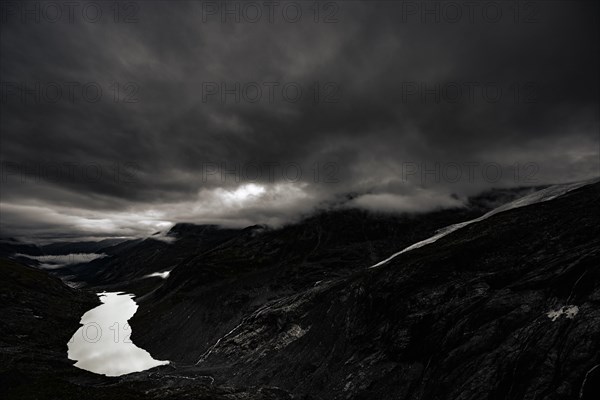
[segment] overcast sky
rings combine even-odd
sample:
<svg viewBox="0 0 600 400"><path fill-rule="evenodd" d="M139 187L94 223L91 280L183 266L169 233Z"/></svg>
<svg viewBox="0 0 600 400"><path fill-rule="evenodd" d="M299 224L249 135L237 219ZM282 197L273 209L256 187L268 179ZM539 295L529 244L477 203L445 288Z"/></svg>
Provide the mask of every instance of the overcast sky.
<svg viewBox="0 0 600 400"><path fill-rule="evenodd" d="M334 2L250 2L158 1L114 3L100 1L69 6L62 2L2 2L1 53L1 235L40 240L73 237L144 236L180 221L243 226L258 223L280 225L324 207L351 206L386 212L424 212L435 208L460 206L468 196L492 187L529 185L586 179L599 176L598 75L598 5L596 1L477 2L366 1Z"/></svg>

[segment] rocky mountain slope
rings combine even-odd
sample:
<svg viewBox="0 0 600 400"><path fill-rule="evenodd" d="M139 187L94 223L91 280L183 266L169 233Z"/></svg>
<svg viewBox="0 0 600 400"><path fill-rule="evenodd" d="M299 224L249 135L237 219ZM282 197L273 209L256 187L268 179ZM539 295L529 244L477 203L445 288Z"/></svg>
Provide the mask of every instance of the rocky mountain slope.
<svg viewBox="0 0 600 400"><path fill-rule="evenodd" d="M186 363L195 357L199 371L212 371L219 381L239 384L270 383L296 394L309 394L319 398L488 399L573 399L588 396L594 380L584 381L587 374L597 377L594 367L600 363L600 236L600 185L596 183L573 191L553 200L503 212L454 232L434 243L404 254L378 269L361 269L345 277L331 277L300 290L290 290L288 294L254 303L254 310L245 313L209 346L188 345L211 331L222 331L212 314L198 310L197 297L179 292L176 274L172 282L169 308L151 296L141 301L146 311L133 319L134 339L159 356ZM202 300L214 308L216 299L238 299L240 286L253 284L249 275L236 284L222 285L210 291L212 275L207 275L198 285L207 288ZM154 336L171 319L173 323L172 335L184 330L190 339L160 340ZM181 356L182 348L189 356Z"/></svg>
<svg viewBox="0 0 600 400"><path fill-rule="evenodd" d="M165 255L176 253L192 255L173 265L171 275L166 281L154 282L160 285L153 291L139 299L141 306L133 321L139 325L135 339L143 346L171 341L181 344L170 348L154 347L157 357L188 363L193 362L217 340L237 325L246 316L268 302L306 290L328 280L346 277L380 260L396 250L428 237L445 226L480 216L500 201L511 199L528 190L497 193L496 197L489 194L471 199L469 207L411 215L374 214L358 210L343 210L323 212L297 223L274 230L256 226L237 231L228 239L212 247L195 245L199 250L189 250L190 243L179 240L167 246Z"/></svg>
<svg viewBox="0 0 600 400"><path fill-rule="evenodd" d="M168 366L154 372L136 373L117 378L109 378L72 367L74 362L67 358L67 341L80 326L79 321L83 313L99 304L97 297L90 292L70 288L46 272L4 259L0 259L0 368L0 398L10 400L78 400L82 399L115 400L167 399L234 400L250 399L263 400L291 400L292 396L280 389L264 385L246 388L215 384L211 379L197 375L192 377L180 375L177 370Z"/></svg>
<svg viewBox="0 0 600 400"><path fill-rule="evenodd" d="M257 225L240 230L181 224L159 238L122 242L102 249L109 257L64 269L89 285L81 290L69 288L45 272L6 260L0 265L2 296L1 352L4 361L0 374L3 398L73 398L316 399L596 399L600 375L600 183L591 183L550 200L500 212L455 230L433 242L403 253L374 269L369 267L450 225L480 217L493 208L529 191L505 191L485 194L471 200L468 207L410 216L377 215L355 210L328 211L276 230ZM131 321L133 341L158 359L170 359L171 365L110 379L73 368L66 356L66 345L84 311L98 303L92 292L103 289L123 289L136 294L139 309ZM171 270L167 279L143 277L148 273ZM69 253L69 244L60 244L54 250Z"/></svg>

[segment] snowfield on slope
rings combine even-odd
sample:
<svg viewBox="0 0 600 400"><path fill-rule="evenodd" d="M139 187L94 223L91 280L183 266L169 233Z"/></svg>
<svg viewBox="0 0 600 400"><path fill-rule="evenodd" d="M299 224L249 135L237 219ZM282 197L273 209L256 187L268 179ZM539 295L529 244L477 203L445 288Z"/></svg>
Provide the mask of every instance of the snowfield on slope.
<svg viewBox="0 0 600 400"><path fill-rule="evenodd" d="M598 181L598 179L565 184L558 184L535 192L503 205L492 210L482 216L475 219L451 225L441 229L434 235L429 238L418 242L369 267L369 269L379 267L387 263L399 255L432 243L443 237L464 227L473 223L482 221L498 213L513 209L518 208L537 203L552 200L571 191Z"/></svg>

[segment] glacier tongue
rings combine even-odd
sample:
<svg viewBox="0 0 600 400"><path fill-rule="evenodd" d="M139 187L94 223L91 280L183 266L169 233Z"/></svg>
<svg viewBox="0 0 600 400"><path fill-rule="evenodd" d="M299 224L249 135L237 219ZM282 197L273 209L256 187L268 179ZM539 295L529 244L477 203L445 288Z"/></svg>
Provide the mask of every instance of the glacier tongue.
<svg viewBox="0 0 600 400"><path fill-rule="evenodd" d="M598 179L590 180L564 184L557 184L530 194L496 208L490 211L482 216L475 219L451 225L441 229L434 235L424 240L418 242L369 267L369 269L378 267L387 263L399 255L434 242L441 238L466 226L486 219L498 213L517 208L554 199L571 191L592 183L598 181Z"/></svg>

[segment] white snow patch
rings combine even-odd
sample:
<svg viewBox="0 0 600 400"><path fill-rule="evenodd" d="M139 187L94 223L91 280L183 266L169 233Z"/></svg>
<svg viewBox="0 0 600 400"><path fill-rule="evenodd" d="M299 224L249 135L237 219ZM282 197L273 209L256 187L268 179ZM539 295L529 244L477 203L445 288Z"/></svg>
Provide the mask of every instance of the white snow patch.
<svg viewBox="0 0 600 400"><path fill-rule="evenodd" d="M480 217L475 219L459 223L440 229L434 236L414 244L369 267L370 268L375 268L387 263L399 255L434 242L443 237L464 227L473 223L482 221L498 213L512 209L518 208L536 203L552 200L566 193L591 183L591 181L583 181L574 183L554 185L545 189L540 190L508 203L494 209Z"/></svg>
<svg viewBox="0 0 600 400"><path fill-rule="evenodd" d="M574 317L578 314L579 310L578 306L572 305L568 305L570 306L564 306L559 309L555 310L552 310L547 313L548 318L552 319L553 322L557 320L560 317L564 315L566 318L570 319L574 319Z"/></svg>
<svg viewBox="0 0 600 400"><path fill-rule="evenodd" d="M161 272L157 272L146 275L142 278L159 277L163 279L167 279L169 276L171 271L165 271Z"/></svg>

